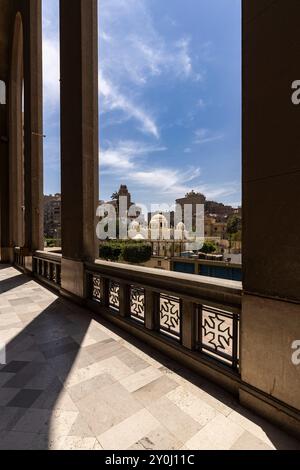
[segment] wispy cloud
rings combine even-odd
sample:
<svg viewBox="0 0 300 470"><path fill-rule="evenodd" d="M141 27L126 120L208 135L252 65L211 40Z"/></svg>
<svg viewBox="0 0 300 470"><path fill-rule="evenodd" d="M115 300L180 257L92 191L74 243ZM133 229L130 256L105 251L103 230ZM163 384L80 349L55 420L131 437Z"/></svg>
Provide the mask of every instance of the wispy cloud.
<svg viewBox="0 0 300 470"><path fill-rule="evenodd" d="M195 69L190 48L191 38L183 36L168 42L160 35L155 26L146 0L101 0L99 11L100 27L100 79L99 83L100 97L102 97L101 108L102 113L107 113L117 110L122 111L124 119L135 119L139 130L153 136L157 139L160 135L160 131L156 116L158 110L150 110L143 100L143 91L148 84L157 77L167 76L169 80L191 80L198 81L202 79L202 73Z"/></svg>
<svg viewBox="0 0 300 470"><path fill-rule="evenodd" d="M175 77L189 78L198 80L201 75L199 71L194 70L192 57L190 51L190 38L183 36L172 42L166 40L158 32L148 7L146 0L101 0L100 13L100 28L102 32L100 38L100 57L102 54L102 70L105 76L111 79L112 77L118 81L130 81L138 85L143 85L154 76L172 71Z"/></svg>
<svg viewBox="0 0 300 470"><path fill-rule="evenodd" d="M105 79L101 71L99 73L99 82L100 104L100 112L104 113L117 110L123 112L125 116L125 119L135 119L139 124L141 130L153 136L157 139L159 138L159 130L154 120L150 114L140 106L134 103L117 89L109 80Z"/></svg>
<svg viewBox="0 0 300 470"><path fill-rule="evenodd" d="M152 190L158 191L162 194L177 196L186 192L189 187L186 183L192 182L200 176L201 172L200 168L191 168L184 172L178 169L163 167L156 167L147 170L137 171L129 177L137 184L143 187L153 188Z"/></svg>
<svg viewBox="0 0 300 470"><path fill-rule="evenodd" d="M153 168L154 167L143 170L134 172L129 174L127 180L133 183L137 191L142 190L145 201L149 202L162 201L172 205L177 197L182 197L193 189L206 195L207 198L213 200L228 198L238 193L240 189L240 184L234 181L230 182L210 184L205 184L201 179L201 169L193 166L185 171L168 167L161 167Z"/></svg>
<svg viewBox="0 0 300 470"><path fill-rule="evenodd" d="M140 160L153 153L162 152L168 150L164 147L146 144L142 142L128 141L121 141L115 144L107 143L106 144L105 148L100 150L100 164L106 172L112 171L111 172L128 170L140 168L142 162Z"/></svg>
<svg viewBox="0 0 300 470"><path fill-rule="evenodd" d="M204 109L206 106L206 101L205 103L204 99L200 98L197 103L197 107L201 109Z"/></svg>
<svg viewBox="0 0 300 470"><path fill-rule="evenodd" d="M58 20L58 2L51 0L44 0L43 5L44 12L43 17L43 85L44 99L46 106L46 110L52 112L57 112L59 107L60 87L59 79L60 75L59 39Z"/></svg>
<svg viewBox="0 0 300 470"><path fill-rule="evenodd" d="M106 142L104 146L101 146L100 157L100 175L106 175L111 178L118 184L125 178L126 183L133 187L135 193L142 194L143 202L148 203L163 201L167 203L174 203L175 199L185 194L193 189L203 193L209 198L216 200L238 194L240 187L238 182L231 182L207 184L202 181L202 172L200 167L191 166L184 170L180 168L173 167L159 163L161 159L154 159L152 155L167 151L167 148L157 145L153 145L140 141L119 141L117 142Z"/></svg>
<svg viewBox="0 0 300 470"><path fill-rule="evenodd" d="M201 128L195 131L195 138L194 143L197 144L204 144L216 141L221 140L224 138L224 134L214 132L208 129L202 128Z"/></svg>

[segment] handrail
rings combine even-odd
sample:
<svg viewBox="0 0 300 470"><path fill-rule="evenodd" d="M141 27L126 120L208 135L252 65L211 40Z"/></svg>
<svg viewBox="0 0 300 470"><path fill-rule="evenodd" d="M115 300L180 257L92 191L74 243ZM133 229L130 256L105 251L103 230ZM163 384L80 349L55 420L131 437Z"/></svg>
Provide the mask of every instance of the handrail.
<svg viewBox="0 0 300 470"><path fill-rule="evenodd" d="M93 263L85 262L87 298L92 307L109 318L132 323L133 327L142 328L145 333L152 329L152 334L156 334L158 339L174 341L185 348L200 353L199 357L208 357L220 364L228 366L237 371L239 367L239 325L241 310L242 286L240 282L220 279L200 277L193 275L174 272L168 272L132 265L97 260Z"/></svg>
<svg viewBox="0 0 300 470"><path fill-rule="evenodd" d="M96 260L95 263L85 263L87 271L97 272L102 275L113 278L116 280L127 281L138 285L166 291L171 294L180 295L181 298L201 302L205 301L216 308L227 306L231 311L239 313L241 308L242 286L241 282L194 275L148 268L132 265Z"/></svg>

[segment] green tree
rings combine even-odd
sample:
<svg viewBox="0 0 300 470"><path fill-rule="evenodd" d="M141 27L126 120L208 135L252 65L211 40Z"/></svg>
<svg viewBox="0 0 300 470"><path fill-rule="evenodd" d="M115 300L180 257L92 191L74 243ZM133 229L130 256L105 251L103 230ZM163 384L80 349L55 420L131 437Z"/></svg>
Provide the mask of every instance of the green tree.
<svg viewBox="0 0 300 470"><path fill-rule="evenodd" d="M229 249L231 252L232 245L232 241L237 238L239 233L241 233L242 227L242 221L240 217L236 215L231 215L233 216L230 216L227 222L227 230L229 241Z"/></svg>
<svg viewBox="0 0 300 470"><path fill-rule="evenodd" d="M121 256L122 250L122 245L119 243L114 242L116 241L109 241L99 246L99 257L102 259L109 261L115 262L119 260Z"/></svg>
<svg viewBox="0 0 300 470"><path fill-rule="evenodd" d="M214 243L210 241L206 241L203 245L202 249L201 247L201 252L206 254L210 254L216 252L217 248L215 244Z"/></svg>
<svg viewBox="0 0 300 470"><path fill-rule="evenodd" d="M152 250L150 245L145 243L130 241L131 242L120 241L116 241L110 240L100 245L99 250L99 258L105 260L114 262L119 261L124 261L130 263L138 264L146 262L151 258L152 254Z"/></svg>
<svg viewBox="0 0 300 470"><path fill-rule="evenodd" d="M150 245L143 243L129 243L131 244L126 244L123 248L122 252L122 256L123 260L130 263L139 264L149 261L152 255L152 250Z"/></svg>
<svg viewBox="0 0 300 470"><path fill-rule="evenodd" d="M116 191L112 194L111 199L112 200L117 200L119 197L119 193L120 192Z"/></svg>

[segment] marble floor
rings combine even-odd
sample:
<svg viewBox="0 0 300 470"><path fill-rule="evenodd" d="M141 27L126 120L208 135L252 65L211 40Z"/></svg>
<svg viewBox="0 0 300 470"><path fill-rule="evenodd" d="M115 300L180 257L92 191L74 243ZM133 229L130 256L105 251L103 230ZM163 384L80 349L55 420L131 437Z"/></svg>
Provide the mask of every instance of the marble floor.
<svg viewBox="0 0 300 470"><path fill-rule="evenodd" d="M151 450L208 449L300 449L300 444L279 429L241 407L229 394L200 377L188 371L87 311L57 296L33 280L21 274L14 268L0 265L0 344L6 345L6 365L0 366L0 449L99 449L128 450L147 449Z"/></svg>

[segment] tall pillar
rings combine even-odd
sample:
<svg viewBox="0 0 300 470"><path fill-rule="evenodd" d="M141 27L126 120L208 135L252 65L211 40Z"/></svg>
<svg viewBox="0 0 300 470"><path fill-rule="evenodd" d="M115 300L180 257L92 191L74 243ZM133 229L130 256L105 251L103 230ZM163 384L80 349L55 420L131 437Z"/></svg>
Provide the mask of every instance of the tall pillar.
<svg viewBox="0 0 300 470"><path fill-rule="evenodd" d="M7 121L8 123L7 112L7 104L0 104L0 262L10 262L12 254L9 245L9 163L8 130Z"/></svg>
<svg viewBox="0 0 300 470"><path fill-rule="evenodd" d="M31 0L25 2L23 8L24 46L24 102L25 106L24 113L24 147L25 170L25 247L31 252L39 249L43 249L43 143L43 107L42 84L42 27L41 0Z"/></svg>
<svg viewBox="0 0 300 470"><path fill-rule="evenodd" d="M293 363L293 342L300 339L300 199L299 195L300 181L300 107L292 103L292 82L300 79L299 56L299 28L300 4L298 0L278 1L243 0L243 226L243 248L244 290L242 314L241 361L241 372L243 383L240 393L241 402L300 434L300 366Z"/></svg>
<svg viewBox="0 0 300 470"><path fill-rule="evenodd" d="M14 246L23 247L24 243L24 180L24 153L23 130L23 33L23 27L21 14L17 13L15 20L11 54L10 80L9 93L9 181L10 191L9 203L10 223L10 244L13 248Z"/></svg>
<svg viewBox="0 0 300 470"><path fill-rule="evenodd" d="M96 256L96 209L98 201L99 160L98 153L98 27L97 0L73 0L70 8L70 0L60 0L60 50L61 72L61 173L62 195L62 288L80 297L84 297L83 260L94 260Z"/></svg>

